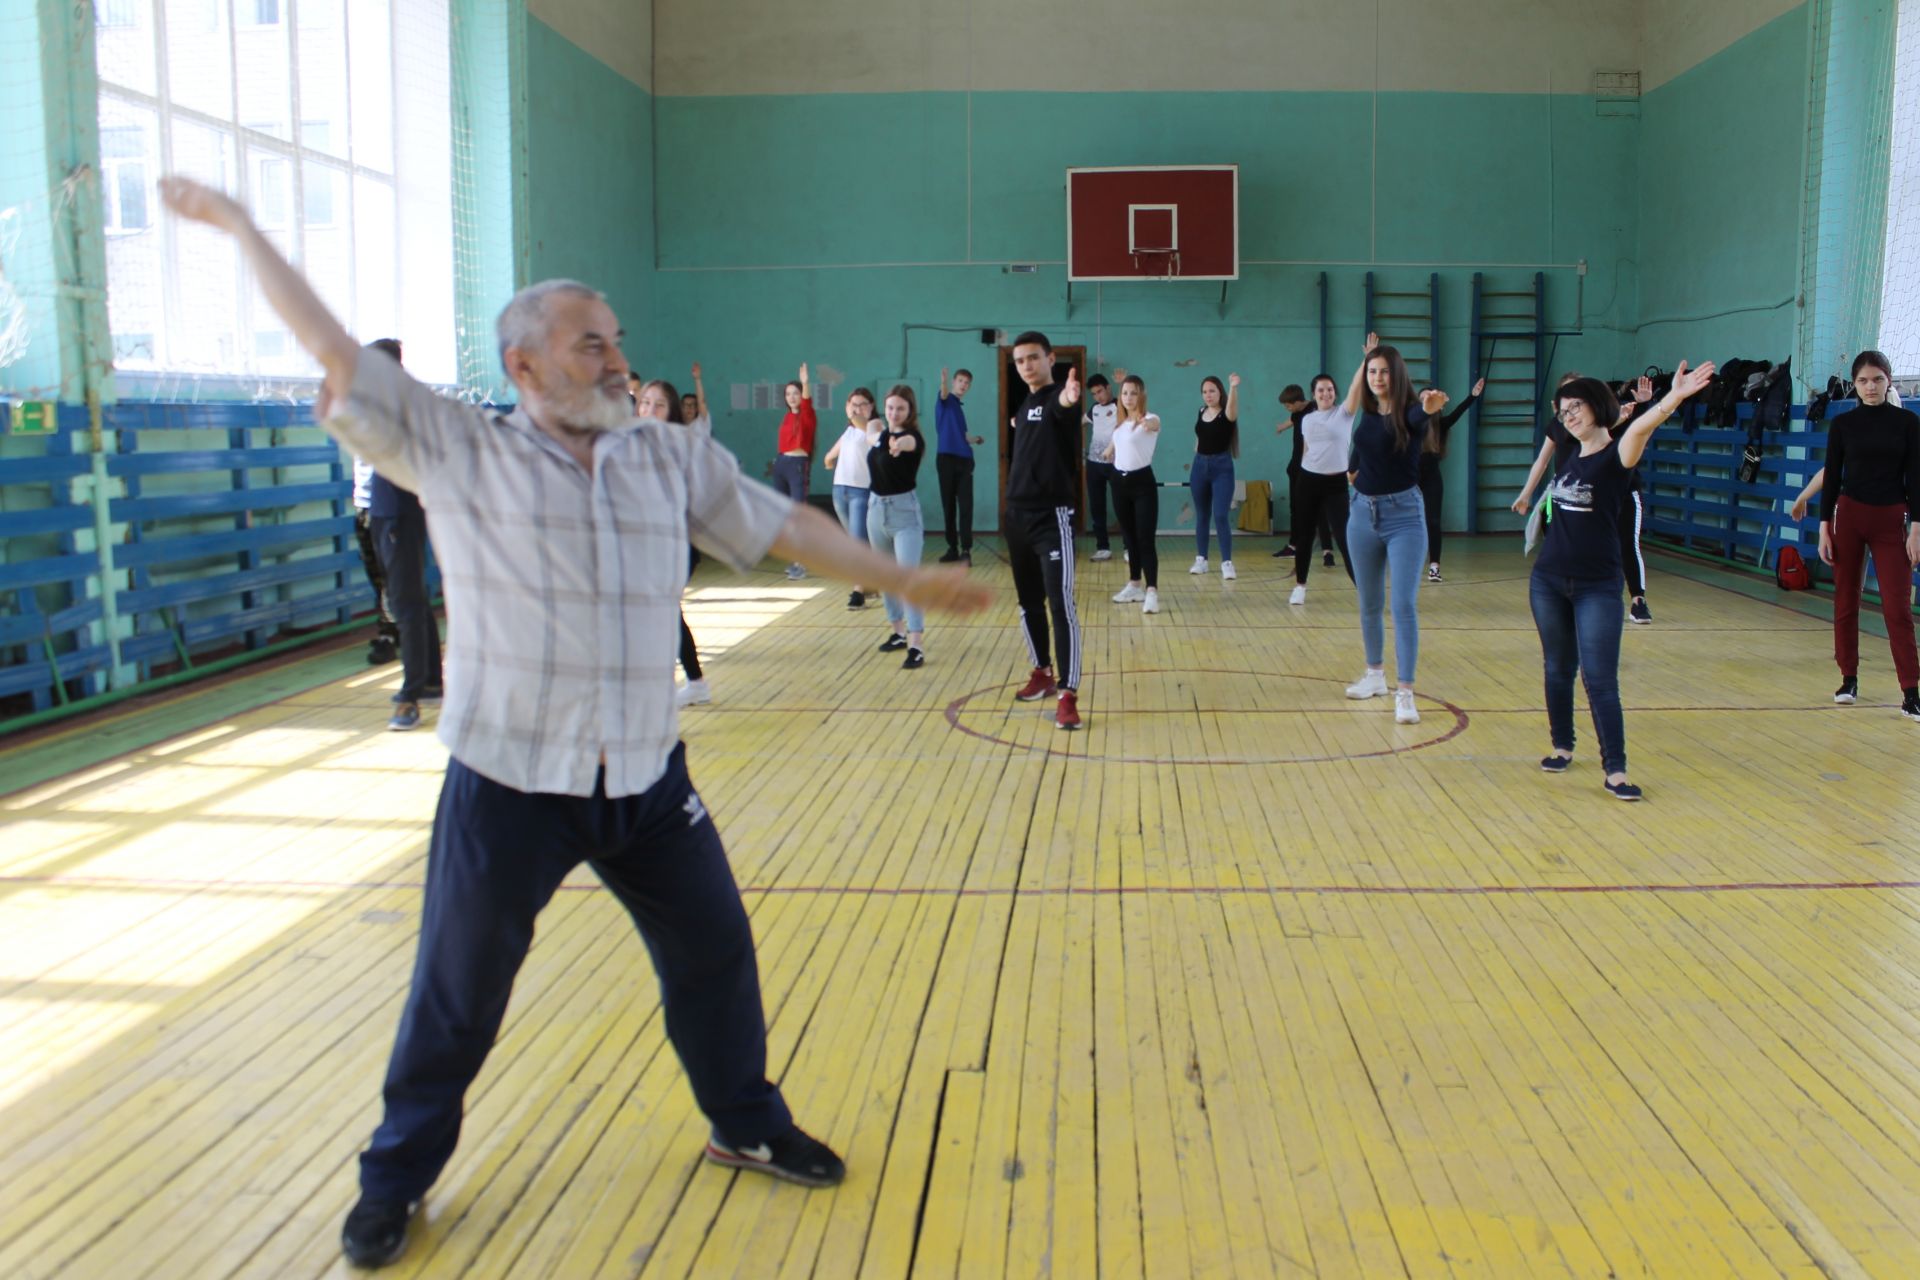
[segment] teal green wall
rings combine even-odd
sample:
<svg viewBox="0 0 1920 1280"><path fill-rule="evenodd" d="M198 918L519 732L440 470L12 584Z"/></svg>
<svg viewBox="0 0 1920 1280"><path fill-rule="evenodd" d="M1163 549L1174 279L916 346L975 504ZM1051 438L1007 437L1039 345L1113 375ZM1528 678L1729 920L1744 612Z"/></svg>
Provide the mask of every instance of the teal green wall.
<svg viewBox="0 0 1920 1280"><path fill-rule="evenodd" d="M1675 359L1784 358L1794 351L1807 101L1808 15L1804 4L1747 35L1716 55L1644 95L1637 184L1622 180L1623 189L1638 191L1639 255L1639 329L1634 363L1671 367Z"/></svg>
<svg viewBox="0 0 1920 1280"><path fill-rule="evenodd" d="M1423 288L1430 269L1442 273L1442 378L1458 395L1467 384L1471 267L1424 264L1592 262L1582 313L1575 271L1549 271L1549 324L1582 333L1561 340L1559 359L1611 370L1630 361L1635 231L1630 190L1639 129L1635 119L1600 115L1589 96L1407 93L1379 95L1375 158L1375 96L1363 93L973 94L927 94L663 98L659 99L660 271L654 282L660 358L670 369L705 361L720 435L754 475L769 466L776 412L731 412L725 384L784 379L801 359L832 366L880 390L902 378L927 393L942 366L970 365L983 376L968 405L976 427L997 416L994 356L976 330L1036 328L1146 377L1155 409L1184 428L1204 373L1244 375L1241 477L1284 481L1285 447L1273 432L1279 387L1319 371L1319 272L1332 277L1333 373L1346 377L1363 338L1363 267L1319 263L1410 262L1376 269L1380 288ZM1064 257L1064 171L1070 164L1240 163L1243 278L1231 286L1222 316L1217 284L1078 286L1069 312L1063 266L1009 276L1001 264ZM1448 524L1465 525L1464 449L1449 458ZM975 476L980 510L996 510L997 467L991 442ZM1190 455L1184 431L1162 445L1161 478L1179 478ZM1530 267L1487 271L1492 287L1525 287ZM921 489L931 519L938 499L931 482Z"/></svg>
<svg viewBox="0 0 1920 1280"><path fill-rule="evenodd" d="M604 291L628 333L627 348L634 365L647 371L652 347L650 298L654 233L652 185L653 97L536 18L527 17L526 76L532 89L527 117L526 283L556 277L575 278Z"/></svg>

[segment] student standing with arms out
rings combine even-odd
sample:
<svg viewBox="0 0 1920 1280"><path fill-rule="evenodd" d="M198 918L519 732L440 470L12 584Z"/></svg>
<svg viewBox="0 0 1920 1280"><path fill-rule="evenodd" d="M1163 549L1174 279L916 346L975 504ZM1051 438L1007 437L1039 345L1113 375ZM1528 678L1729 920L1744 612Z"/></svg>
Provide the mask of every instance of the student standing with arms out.
<svg viewBox="0 0 1920 1280"><path fill-rule="evenodd" d="M1346 692L1350 699L1368 699L1388 692L1384 674L1384 615L1389 577L1391 581L1398 685L1394 692L1395 720L1402 724L1419 723L1414 691L1419 642L1417 594L1426 552L1425 514L1419 488L1419 455L1430 418L1446 407L1446 393L1429 389L1416 400L1401 353L1369 334L1367 356L1353 378L1344 407L1355 419L1351 458L1355 499L1348 520L1348 545L1359 598L1366 671Z"/></svg>
<svg viewBox="0 0 1920 1280"><path fill-rule="evenodd" d="M1016 371L1030 392L1016 413L1006 487L1006 527L1003 531L1018 601L1021 627L1033 665L1029 680L1015 695L1018 701L1036 701L1057 693L1056 728L1071 731L1083 726L1077 707L1077 691L1081 676L1082 638L1074 600L1074 518L1079 489L1078 463L1081 456L1081 390L1076 373L1070 369L1063 385L1053 383L1053 352L1046 335L1031 330L1016 337L1012 352ZM1052 654L1052 644L1059 646L1060 667L1056 676Z"/></svg>
<svg viewBox="0 0 1920 1280"><path fill-rule="evenodd" d="M1442 533L1441 525L1444 496L1444 479L1442 469L1451 429L1479 398L1484 391L1486 379L1482 377L1475 382L1468 397L1447 413L1436 419L1425 436L1420 457L1420 488L1425 511L1428 542L1428 582L1438 583L1443 581L1440 568Z"/></svg>
<svg viewBox="0 0 1920 1280"><path fill-rule="evenodd" d="M1109 460L1114 429L1120 412L1107 377L1096 373L1087 380L1086 389L1091 403L1087 405L1083 424L1089 431L1086 455L1086 490L1096 547L1090 558L1093 562L1111 560L1110 538L1107 519L1107 495L1114 482L1114 465Z"/></svg>
<svg viewBox="0 0 1920 1280"><path fill-rule="evenodd" d="M1196 451L1189 475L1196 523L1196 559L1189 572L1198 576L1208 571L1209 525L1217 531L1222 558L1222 579L1231 580L1237 577L1232 559L1232 537L1230 509L1235 487L1234 457L1237 452L1237 399L1240 377L1236 372L1225 386L1213 375L1202 380L1203 404L1195 423Z"/></svg>
<svg viewBox="0 0 1920 1280"><path fill-rule="evenodd" d="M1289 597L1289 605L1304 605L1312 561L1315 530L1330 523L1350 580L1355 578L1347 541L1349 477L1354 416L1341 402L1333 377L1323 373L1312 379L1313 408L1302 416L1295 439L1301 447L1301 466L1295 483L1295 497L1291 511L1296 583Z"/></svg>
<svg viewBox="0 0 1920 1280"><path fill-rule="evenodd" d="M784 388L787 409L778 431L778 456L775 461L775 488L799 504L806 504L812 459L815 451L817 419L811 396L808 366L803 362L799 367L797 380L789 381ZM796 562L789 565L786 574L789 579L797 580L805 576L804 566Z"/></svg>
<svg viewBox="0 0 1920 1280"><path fill-rule="evenodd" d="M1608 793L1624 801L1640 800L1642 791L1628 780L1623 718L1618 681L1619 646L1624 627L1620 605L1624 582L1619 524L1631 475L1655 429L1712 378L1712 363L1690 371L1684 360L1677 365L1672 389L1662 401L1637 416L1616 442L1609 431L1619 417L1619 405L1608 386L1595 379L1577 378L1556 389L1556 414L1575 446L1548 490L1554 509L1530 578L1530 604L1542 643L1546 701L1552 750L1540 763L1544 771L1560 774L1569 768L1575 744L1573 686L1576 673L1586 686Z"/></svg>
<svg viewBox="0 0 1920 1280"><path fill-rule="evenodd" d="M969 436L962 398L970 388L973 374L964 368L953 375L950 388L946 368L942 369L939 395L936 402L937 472L947 550L940 558L942 563L964 562L970 567L974 520L973 480L975 464L974 446L984 443L982 436Z"/></svg>
<svg viewBox="0 0 1920 1280"><path fill-rule="evenodd" d="M1106 455L1114 471L1113 488L1116 512L1128 557L1129 582L1111 598L1116 603L1141 602L1143 614L1158 613L1156 528L1158 519L1158 482L1151 465L1161 428L1161 419L1148 411L1146 389L1142 379L1116 368L1121 385L1118 417Z"/></svg>
<svg viewBox="0 0 1920 1280"><path fill-rule="evenodd" d="M1279 400L1287 417L1276 425L1276 434L1292 431L1289 462L1287 467L1289 536L1287 542L1272 554L1274 558L1292 558L1296 552L1291 536L1292 517L1301 500L1299 492L1304 452L1304 441L1299 429L1306 414L1316 407L1299 384L1288 384L1280 393ZM1333 564L1334 535L1323 508L1319 531L1320 546L1324 549L1329 567Z"/></svg>
<svg viewBox="0 0 1920 1280"><path fill-rule="evenodd" d="M885 400L885 424L868 451L867 464L872 490L867 504L868 542L877 551L908 567L919 565L924 542L923 518L916 487L918 467L926 451L917 416L917 404L911 387L896 384ZM882 596L892 633L879 647L881 652L907 651L902 667L912 671L924 666L924 615L919 607L890 592Z"/></svg>
<svg viewBox="0 0 1920 1280"><path fill-rule="evenodd" d="M849 533L863 542L867 540L867 520L870 495L870 474L866 459L876 437L873 393L863 385L850 392L845 403L848 426L823 460L823 465L833 472L832 494L836 514ZM866 602L864 590L856 583L849 594L847 606L851 611L863 608Z"/></svg>
<svg viewBox="0 0 1920 1280"><path fill-rule="evenodd" d="M733 456L709 438L633 418L618 319L600 294L574 281L548 281L520 291L498 318L499 351L519 404L504 416L436 395L391 361L366 355L234 199L192 181L168 176L159 191L173 213L231 235L268 303L326 374L317 416L335 439L423 497L444 571L449 608L449 696L438 730L451 755L430 842L416 961L384 1087L385 1114L360 1162L361 1195L342 1226L342 1250L355 1266L382 1267L404 1252L411 1220L458 1144L466 1094L494 1043L541 910L580 861L589 862L642 932L658 974L665 1027L711 1128L705 1159L815 1187L839 1183L845 1167L833 1150L799 1129L766 1071L766 1033L751 927L720 838L689 777L671 694L672 640L689 536L742 572L772 549L836 577L862 576L924 605L979 611L992 595L959 572L903 568L849 538L827 518L743 477Z"/></svg>
<svg viewBox="0 0 1920 1280"><path fill-rule="evenodd" d="M1834 701L1846 705L1858 700L1859 616L1867 553L1872 554L1891 653L1903 697L1901 710L1908 718L1920 720L1920 667L1911 608L1911 573L1920 560L1920 416L1890 403L1891 365L1885 355L1871 349L1856 356L1851 373L1858 405L1829 424L1820 498L1819 555L1834 571L1834 654L1843 679Z"/></svg>

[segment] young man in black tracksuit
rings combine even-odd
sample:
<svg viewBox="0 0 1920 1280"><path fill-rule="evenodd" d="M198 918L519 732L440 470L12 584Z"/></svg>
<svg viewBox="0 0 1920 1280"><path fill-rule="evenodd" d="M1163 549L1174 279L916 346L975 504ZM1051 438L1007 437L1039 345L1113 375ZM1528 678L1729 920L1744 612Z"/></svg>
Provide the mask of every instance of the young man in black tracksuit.
<svg viewBox="0 0 1920 1280"><path fill-rule="evenodd" d="M1054 384L1052 347L1043 333L1022 333L1012 345L1015 368L1031 392L1016 412L1007 481L1004 535L1019 604L1021 623L1034 666L1029 681L1015 696L1020 701L1035 701L1057 692L1056 728L1076 731L1082 724L1076 705L1081 672L1082 638L1074 601L1074 520L1078 499L1082 417L1079 407L1081 388L1077 372L1069 371L1063 384ZM1060 665L1057 677L1051 657L1049 612L1059 645Z"/></svg>

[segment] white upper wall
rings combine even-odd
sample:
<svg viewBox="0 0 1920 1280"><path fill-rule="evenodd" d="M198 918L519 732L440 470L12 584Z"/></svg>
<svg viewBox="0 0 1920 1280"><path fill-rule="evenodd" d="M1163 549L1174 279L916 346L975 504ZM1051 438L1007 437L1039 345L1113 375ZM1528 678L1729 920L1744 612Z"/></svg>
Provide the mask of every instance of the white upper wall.
<svg viewBox="0 0 1920 1280"><path fill-rule="evenodd" d="M1646 0L1642 40L1642 92L1658 86L1713 56L1758 28L1803 5L1805 0Z"/></svg>
<svg viewBox="0 0 1920 1280"><path fill-rule="evenodd" d="M651 92L653 85L653 38L651 4L634 0L526 0L527 12L636 85Z"/></svg>
<svg viewBox="0 0 1920 1280"><path fill-rule="evenodd" d="M1591 92L1594 72L1638 69L1641 10L1662 0L804 0L657 0L659 92L666 95L895 92L945 90L1090 92L1108 90L1256 90L1508 92ZM609 0L545 0L545 4L606 5Z"/></svg>

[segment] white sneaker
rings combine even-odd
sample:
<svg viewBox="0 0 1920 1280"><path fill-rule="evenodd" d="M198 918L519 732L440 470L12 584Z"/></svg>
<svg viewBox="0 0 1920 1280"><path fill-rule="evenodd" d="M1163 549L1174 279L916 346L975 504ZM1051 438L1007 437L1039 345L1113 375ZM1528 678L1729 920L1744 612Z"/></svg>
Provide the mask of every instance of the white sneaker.
<svg viewBox="0 0 1920 1280"><path fill-rule="evenodd" d="M1305 605L1306 597L1306 586L1297 584L1292 590L1289 597L1288 604L1295 606Z"/></svg>
<svg viewBox="0 0 1920 1280"><path fill-rule="evenodd" d="M1237 576L1232 560L1227 560L1222 562L1221 571L1223 580L1234 580Z"/></svg>
<svg viewBox="0 0 1920 1280"><path fill-rule="evenodd" d="M1096 549L1090 557L1092 561L1106 561L1112 559L1112 553L1110 549Z"/></svg>
<svg viewBox="0 0 1920 1280"><path fill-rule="evenodd" d="M1208 571L1208 562L1206 557L1202 556L1197 556L1189 572L1194 575L1205 575Z"/></svg>
<svg viewBox="0 0 1920 1280"><path fill-rule="evenodd" d="M1130 581L1118 592L1110 598L1115 603L1127 603L1136 602L1144 599L1144 593Z"/></svg>
<svg viewBox="0 0 1920 1280"><path fill-rule="evenodd" d="M1368 670L1358 681L1346 687L1346 696L1351 699L1361 700L1383 695L1388 691L1383 671Z"/></svg>
<svg viewBox="0 0 1920 1280"><path fill-rule="evenodd" d="M1154 614L1160 611L1159 597L1156 589L1150 588L1145 591L1142 607L1143 614Z"/></svg>
<svg viewBox="0 0 1920 1280"><path fill-rule="evenodd" d="M1394 698L1395 706L1395 719L1397 723L1409 725L1420 723L1420 716L1416 706L1413 690L1400 688L1395 690Z"/></svg>
<svg viewBox="0 0 1920 1280"><path fill-rule="evenodd" d="M712 700L708 682L702 679L685 682L676 688L676 705L680 707L709 704Z"/></svg>

